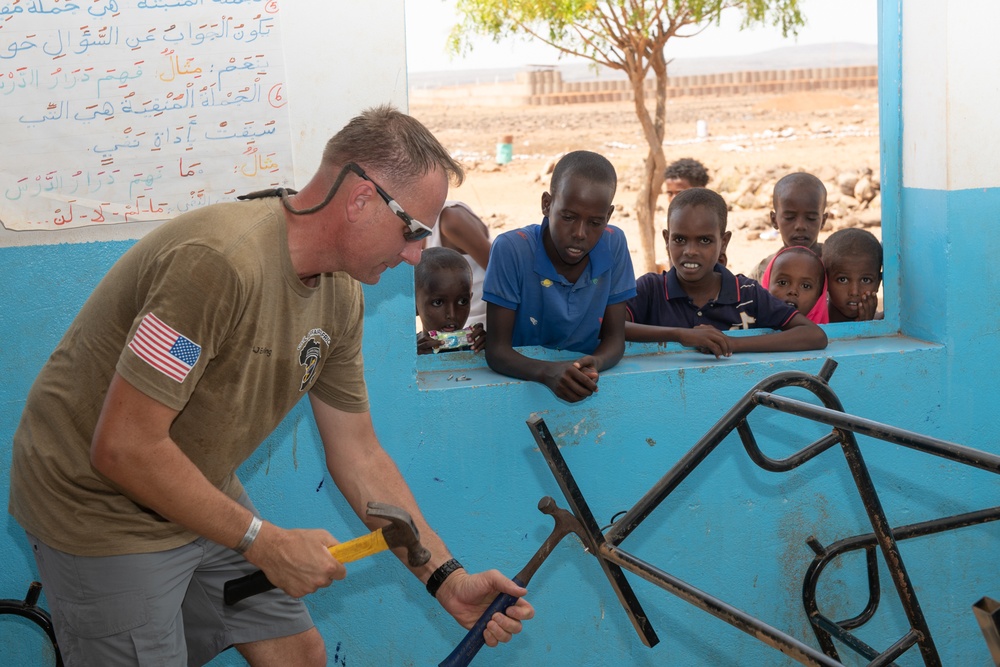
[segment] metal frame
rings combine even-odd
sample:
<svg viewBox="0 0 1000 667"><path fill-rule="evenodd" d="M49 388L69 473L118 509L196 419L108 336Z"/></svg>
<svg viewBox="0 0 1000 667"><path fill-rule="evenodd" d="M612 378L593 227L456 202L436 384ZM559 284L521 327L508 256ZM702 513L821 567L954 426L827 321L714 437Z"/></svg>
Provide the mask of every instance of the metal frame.
<svg viewBox="0 0 1000 667"><path fill-rule="evenodd" d="M42 584L38 582L32 582L26 595L23 600L7 599L0 600L0 615L10 614L22 617L34 623L44 631L53 648L56 667L63 667L63 661L60 653L50 615L47 611L37 605L42 588Z"/></svg>
<svg viewBox="0 0 1000 667"><path fill-rule="evenodd" d="M571 509L584 528L587 551L596 557L644 644L652 647L659 640L622 572L624 568L756 638L805 665L842 667L833 638L869 660L869 667L885 666L916 645L927 667L938 667L942 664L898 547L898 541L1000 519L1000 507L894 528L887 520L854 434L860 434L994 473L1000 473L999 456L847 414L828 382L838 364L829 358L817 375L794 371L777 373L761 381L744 396L629 510L602 534L553 437L541 417L532 417L527 423ZM750 459L761 468L773 472L789 472L836 445L840 445L874 532L842 540L825 548L812 538L808 542L817 555L807 572L803 586L803 600L808 617L821 646L822 652L621 549L621 542L735 429ZM864 548L868 565L869 601L857 617L837 622L822 615L816 602L816 583L827 564L843 553ZM771 459L760 450L746 417L759 406L832 426L832 431L784 459ZM883 558L910 629L881 653L851 633L873 616L880 599L876 548ZM804 388L820 400L822 406L773 394L778 389L792 386Z"/></svg>

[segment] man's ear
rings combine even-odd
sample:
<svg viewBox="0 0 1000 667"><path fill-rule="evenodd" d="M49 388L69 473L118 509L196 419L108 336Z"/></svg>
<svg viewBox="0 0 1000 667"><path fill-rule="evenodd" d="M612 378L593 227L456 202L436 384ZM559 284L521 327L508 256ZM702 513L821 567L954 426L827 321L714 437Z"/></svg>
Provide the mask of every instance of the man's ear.
<svg viewBox="0 0 1000 667"><path fill-rule="evenodd" d="M373 187L366 181L362 180L351 188L348 194L347 209L347 214L349 222L356 222L363 215L376 193Z"/></svg>
<svg viewBox="0 0 1000 667"><path fill-rule="evenodd" d="M771 210L769 216L771 224L771 225L774 229L778 229L778 227L776 219L776 212L773 210ZM825 213L824 215L824 220L825 218Z"/></svg>
<svg viewBox="0 0 1000 667"><path fill-rule="evenodd" d="M543 216L548 217L552 196L547 191L542 193L541 200L541 207Z"/></svg>

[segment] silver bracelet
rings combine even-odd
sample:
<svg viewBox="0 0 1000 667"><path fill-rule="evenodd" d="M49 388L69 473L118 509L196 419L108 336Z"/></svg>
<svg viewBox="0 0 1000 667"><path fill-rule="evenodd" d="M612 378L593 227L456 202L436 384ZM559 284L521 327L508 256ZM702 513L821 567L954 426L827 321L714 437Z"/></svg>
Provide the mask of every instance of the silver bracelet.
<svg viewBox="0 0 1000 667"><path fill-rule="evenodd" d="M248 528L242 539L234 548L235 551L240 554L244 554L251 546L254 542L262 526L262 520L254 515Z"/></svg>

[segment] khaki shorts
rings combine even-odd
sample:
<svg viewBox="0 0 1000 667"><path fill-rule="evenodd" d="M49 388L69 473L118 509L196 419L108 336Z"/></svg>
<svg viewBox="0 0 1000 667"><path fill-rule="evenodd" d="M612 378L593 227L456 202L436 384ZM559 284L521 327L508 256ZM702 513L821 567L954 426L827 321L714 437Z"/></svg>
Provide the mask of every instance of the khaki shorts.
<svg viewBox="0 0 1000 667"><path fill-rule="evenodd" d="M82 557L55 550L28 533L28 540L34 553L61 654L68 667L116 667L120 665L163 665L180 667L204 665L229 646L298 634L314 626L304 604L277 589L252 597L232 606L223 605L223 589L225 582L258 569L233 550L204 539L163 552L102 557ZM240 501L252 509L245 495Z"/></svg>

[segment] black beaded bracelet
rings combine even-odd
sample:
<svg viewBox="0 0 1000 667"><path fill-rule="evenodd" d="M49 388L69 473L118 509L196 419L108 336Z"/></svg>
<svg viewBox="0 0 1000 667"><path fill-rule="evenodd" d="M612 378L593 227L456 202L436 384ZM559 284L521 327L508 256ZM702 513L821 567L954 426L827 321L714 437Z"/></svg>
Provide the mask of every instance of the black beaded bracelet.
<svg viewBox="0 0 1000 667"><path fill-rule="evenodd" d="M455 571L463 567L456 559L452 558L444 563L435 570L426 583L426 589L431 596L436 598L436 595L440 587L448 577Z"/></svg>

